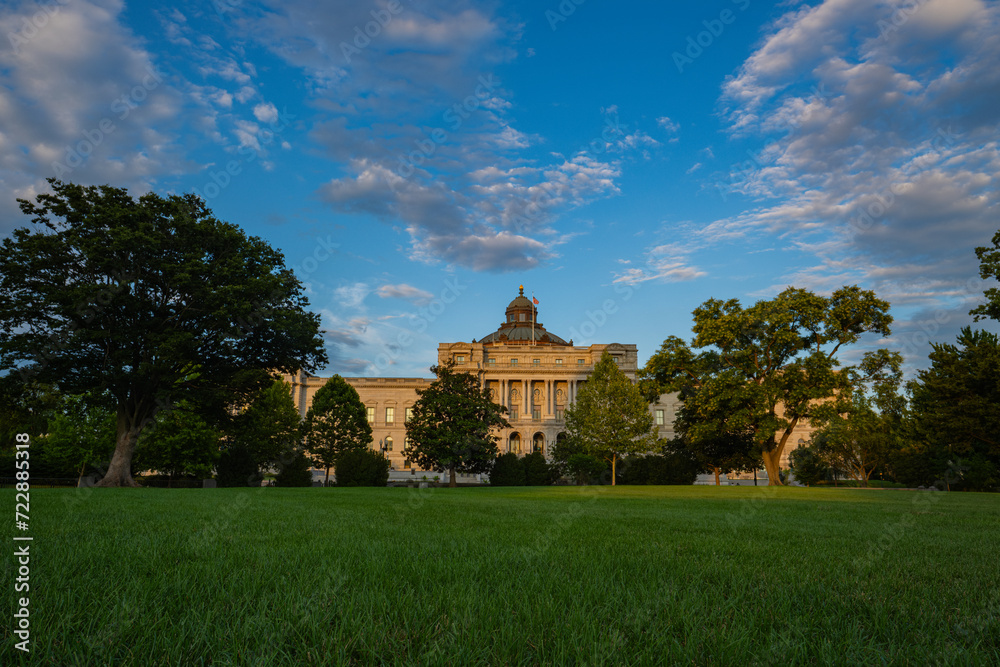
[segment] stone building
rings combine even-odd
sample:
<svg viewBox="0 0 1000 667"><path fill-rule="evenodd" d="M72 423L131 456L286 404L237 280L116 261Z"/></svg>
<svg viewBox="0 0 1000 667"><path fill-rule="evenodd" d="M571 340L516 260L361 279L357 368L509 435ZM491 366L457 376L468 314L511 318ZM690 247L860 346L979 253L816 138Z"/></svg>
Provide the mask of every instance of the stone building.
<svg viewBox="0 0 1000 667"><path fill-rule="evenodd" d="M604 352L609 353L628 378L635 381L638 369L637 345L615 343L577 346L548 331L539 319L536 304L523 294L523 287L506 308L503 320L496 330L470 342L441 343L438 348L438 364L453 360L457 369L478 376L495 401L507 407L511 427L499 433L500 451L521 454L538 451L547 455L552 444L565 435L565 409L575 398ZM395 477L400 473L418 474L402 453L406 442L405 422L417 398L417 390L428 387L433 380L428 378L353 377L344 379L358 391L373 429L373 448L383 450L392 463ZM328 379L303 373L286 379L293 384L293 396L300 413L304 416L316 392ZM662 437L672 437L677 402L675 396L666 394L649 407Z"/></svg>
<svg viewBox="0 0 1000 667"><path fill-rule="evenodd" d="M547 330L538 319L537 303L523 295L523 285L518 295L509 304L497 329L469 342L440 343L438 349L438 364L453 360L456 369L476 375L496 402L506 406L511 427L498 433L500 451L521 454L538 451L548 456L551 445L565 436L565 409L573 402L603 353L609 353L626 376L635 382L638 370L638 353L636 345L615 343L578 346ZM431 378L353 377L344 379L355 388L366 408L373 431L373 448L382 450L392 463L394 479L415 475L434 474L414 468L403 454L406 438L405 423L418 397L417 390L429 387ZM679 404L676 394L664 394L650 408L659 437L673 438L673 424ZM294 399L301 415L305 415L316 392L328 379L303 373L285 379L292 383Z"/></svg>

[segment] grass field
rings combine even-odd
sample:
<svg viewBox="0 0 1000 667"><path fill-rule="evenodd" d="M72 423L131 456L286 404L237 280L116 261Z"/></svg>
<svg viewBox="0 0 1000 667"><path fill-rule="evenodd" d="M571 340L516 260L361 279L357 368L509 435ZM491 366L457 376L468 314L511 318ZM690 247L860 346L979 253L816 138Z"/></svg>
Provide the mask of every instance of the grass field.
<svg viewBox="0 0 1000 667"><path fill-rule="evenodd" d="M555 487L549 488L380 489L36 490L31 494L31 655L12 649L14 543L7 532L3 664L85 665L562 664L999 664L1000 648L1000 496L911 491L729 487ZM14 492L0 493L13 515Z"/></svg>

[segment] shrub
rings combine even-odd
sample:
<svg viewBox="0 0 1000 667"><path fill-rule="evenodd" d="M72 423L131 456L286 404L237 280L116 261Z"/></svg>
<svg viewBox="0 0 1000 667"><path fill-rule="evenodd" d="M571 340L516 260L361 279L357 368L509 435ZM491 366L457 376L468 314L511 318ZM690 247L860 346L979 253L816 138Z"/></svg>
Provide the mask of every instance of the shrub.
<svg viewBox="0 0 1000 667"><path fill-rule="evenodd" d="M293 459L283 466L276 476L276 485L280 487L308 487L312 485L312 473L310 469L310 462L303 452L299 452Z"/></svg>
<svg viewBox="0 0 1000 667"><path fill-rule="evenodd" d="M336 458L335 469L337 486L349 487L362 486L387 486L391 464L382 452L378 452L368 449L358 449L341 452Z"/></svg>
<svg viewBox="0 0 1000 667"><path fill-rule="evenodd" d="M683 452L673 452L661 455L634 456L625 460L618 483L637 485L680 485L693 484L698 474L698 467L693 458Z"/></svg>
<svg viewBox="0 0 1000 667"><path fill-rule="evenodd" d="M494 462L490 475L490 486L522 486L526 484L524 466L522 460L518 458L516 454L511 452L500 455Z"/></svg>
<svg viewBox="0 0 1000 667"><path fill-rule="evenodd" d="M536 486L551 485L558 479L559 475L558 471L555 466L548 464L544 456L541 452L534 452L527 455L522 459L521 464L524 470L524 484L530 486Z"/></svg>
<svg viewBox="0 0 1000 667"><path fill-rule="evenodd" d="M218 483L219 487L235 487L258 486L263 478L252 455L246 447L237 445L224 450L221 454L216 467Z"/></svg>
<svg viewBox="0 0 1000 667"><path fill-rule="evenodd" d="M596 457L581 453L572 454L567 460L566 465L567 470L574 478L578 485L590 483L596 478L600 477L609 467L605 461Z"/></svg>

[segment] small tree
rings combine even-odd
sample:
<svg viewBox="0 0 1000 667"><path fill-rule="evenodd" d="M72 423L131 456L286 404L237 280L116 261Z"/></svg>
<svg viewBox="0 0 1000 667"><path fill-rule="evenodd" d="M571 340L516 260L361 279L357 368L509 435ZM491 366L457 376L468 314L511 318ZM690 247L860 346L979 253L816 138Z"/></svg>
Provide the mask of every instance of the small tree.
<svg viewBox="0 0 1000 667"><path fill-rule="evenodd" d="M588 483L593 479L598 477L608 470L608 465L606 461L597 457L583 453L576 453L568 456L565 466L566 470L574 479L577 485L584 485Z"/></svg>
<svg viewBox="0 0 1000 667"><path fill-rule="evenodd" d="M325 484L329 482L329 470L335 466L339 455L347 451L367 449L372 441L372 428L368 421L366 410L356 389L338 375L334 375L316 393L307 414L305 427L308 440L308 451L316 466L326 470Z"/></svg>
<svg viewBox="0 0 1000 667"><path fill-rule="evenodd" d="M823 453L815 443L808 445L801 445L791 452L790 457L791 469L794 475L795 480L807 486L812 486L826 480L830 473L830 465Z"/></svg>
<svg viewBox="0 0 1000 667"><path fill-rule="evenodd" d="M525 486L525 474L521 459L513 452L508 452L497 457L490 472L490 486Z"/></svg>
<svg viewBox="0 0 1000 667"><path fill-rule="evenodd" d="M291 385L283 380L277 380L257 392L246 406L230 419L225 428L229 436L229 444L250 458L260 473L281 467L282 462L290 461L295 457L302 439L303 425L291 394Z"/></svg>
<svg viewBox="0 0 1000 667"><path fill-rule="evenodd" d="M337 486L351 487L358 486L364 486L383 487L387 485L391 465L389 460L382 452L378 452L368 449L357 450L357 449L343 451L337 456L335 464Z"/></svg>
<svg viewBox="0 0 1000 667"><path fill-rule="evenodd" d="M64 396L48 425L46 434L40 438L41 449L50 464L78 471L78 485L82 479L88 465L107 462L113 453L116 424L114 411L109 405L109 397L92 394ZM37 467L33 462L32 469L36 471ZM33 453L33 461L38 457Z"/></svg>
<svg viewBox="0 0 1000 667"><path fill-rule="evenodd" d="M168 476L168 487L175 476L209 477L218 459L221 434L185 404L180 404L173 410L160 413L149 428L144 431L138 443L136 459L142 470L155 470Z"/></svg>
<svg viewBox="0 0 1000 667"><path fill-rule="evenodd" d="M449 487L456 487L456 472L483 473L489 472L498 454L496 430L511 426L504 417L507 408L494 403L477 378L467 373L454 371L454 363L448 363L430 368L438 378L426 389L418 390L418 399L413 408L412 418L405 424L410 445L405 449L406 457L426 469L449 473Z"/></svg>
<svg viewBox="0 0 1000 667"><path fill-rule="evenodd" d="M646 400L637 386L628 379L609 354L605 352L587 381L580 389L576 403L567 408L565 417L569 437L581 445L585 453L602 458L611 465L613 486L616 462L625 455L647 451L652 448L655 437L653 430L653 418Z"/></svg>

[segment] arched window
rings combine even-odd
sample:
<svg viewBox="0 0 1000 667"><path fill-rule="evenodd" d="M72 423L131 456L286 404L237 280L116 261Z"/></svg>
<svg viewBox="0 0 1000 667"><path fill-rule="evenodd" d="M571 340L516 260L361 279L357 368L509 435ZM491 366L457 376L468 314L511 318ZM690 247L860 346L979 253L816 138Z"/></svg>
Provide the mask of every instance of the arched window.
<svg viewBox="0 0 1000 667"><path fill-rule="evenodd" d="M393 439L391 436L387 436L384 441L384 447L385 451L393 451Z"/></svg>
<svg viewBox="0 0 1000 667"><path fill-rule="evenodd" d="M520 436L517 432L510 434L508 446L508 451L517 454L521 454L521 443Z"/></svg>

